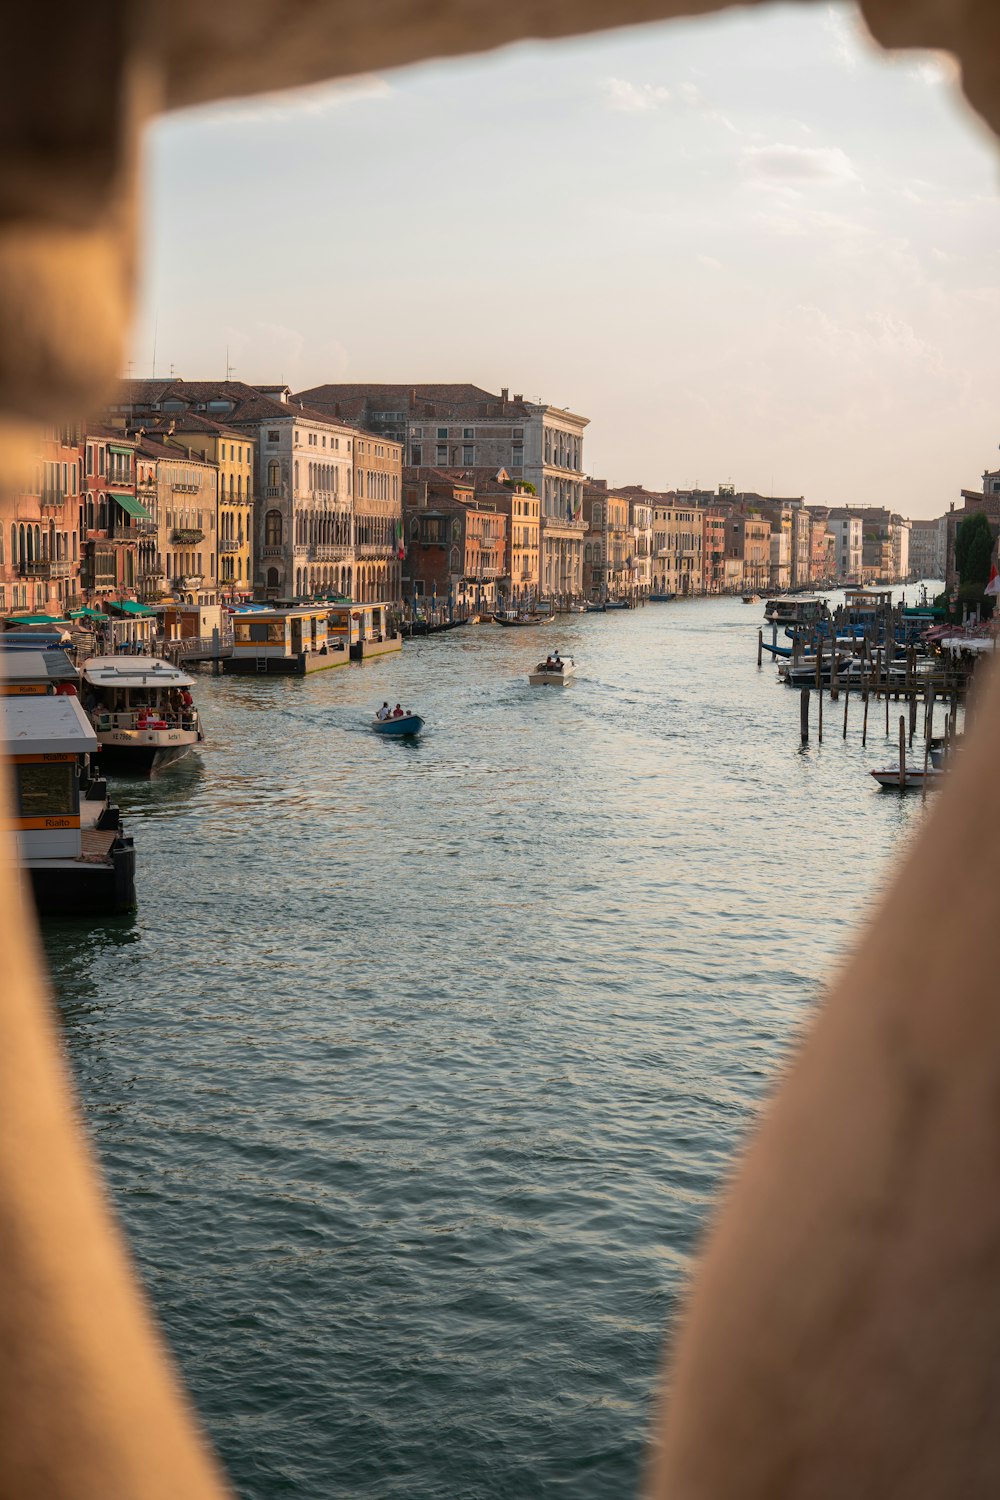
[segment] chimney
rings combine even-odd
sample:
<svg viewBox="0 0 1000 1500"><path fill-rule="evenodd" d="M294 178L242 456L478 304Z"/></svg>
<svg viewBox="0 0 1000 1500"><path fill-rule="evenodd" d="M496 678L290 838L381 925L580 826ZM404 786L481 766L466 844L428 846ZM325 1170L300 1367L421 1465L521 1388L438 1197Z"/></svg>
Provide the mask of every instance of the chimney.
<svg viewBox="0 0 1000 1500"><path fill-rule="evenodd" d="M515 403L519 403L523 401L523 393L514 393L513 400Z"/></svg>
<svg viewBox="0 0 1000 1500"><path fill-rule="evenodd" d="M509 388L503 387L501 390L501 400L506 403L509 398Z"/></svg>

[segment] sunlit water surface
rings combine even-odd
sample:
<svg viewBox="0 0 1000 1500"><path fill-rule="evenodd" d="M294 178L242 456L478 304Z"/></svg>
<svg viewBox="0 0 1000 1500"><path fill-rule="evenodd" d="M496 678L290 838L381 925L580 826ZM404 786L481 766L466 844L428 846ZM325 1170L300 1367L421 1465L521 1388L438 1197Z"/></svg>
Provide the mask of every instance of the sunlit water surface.
<svg viewBox="0 0 1000 1500"><path fill-rule="evenodd" d="M921 814L919 799L880 794L865 771L885 758L884 719L875 711L864 752L856 699L845 744L841 708L827 707L825 743L799 750L798 697L755 666L759 610L725 599L566 619L540 632L473 627L407 646L404 656L296 680L203 677L197 691L210 739L202 754L151 781L115 784L137 846L140 907L134 921L49 927L46 942L70 1053L93 1135L147 1285L207 1428L244 1500L332 1497L609 1500L635 1492L656 1375L713 1196L837 954ZM379 741L366 717L383 698L420 709L429 728L418 744ZM525 672L554 644L577 658L579 677L567 690L531 690Z"/></svg>

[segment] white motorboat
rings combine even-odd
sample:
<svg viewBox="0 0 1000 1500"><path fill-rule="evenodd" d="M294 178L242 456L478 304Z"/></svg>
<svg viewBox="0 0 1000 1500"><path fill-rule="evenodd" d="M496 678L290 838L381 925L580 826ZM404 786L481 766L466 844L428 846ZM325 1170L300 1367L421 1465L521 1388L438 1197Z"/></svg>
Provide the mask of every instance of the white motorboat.
<svg viewBox="0 0 1000 1500"><path fill-rule="evenodd" d="M566 686L575 673L575 663L572 658L562 658L558 652L554 652L536 667L528 676L529 684L533 686L551 685Z"/></svg>
<svg viewBox="0 0 1000 1500"><path fill-rule="evenodd" d="M101 769L117 768L146 775L186 755L205 739L190 692L195 680L181 669L157 657L119 655L89 658L82 665L82 703L96 734Z"/></svg>

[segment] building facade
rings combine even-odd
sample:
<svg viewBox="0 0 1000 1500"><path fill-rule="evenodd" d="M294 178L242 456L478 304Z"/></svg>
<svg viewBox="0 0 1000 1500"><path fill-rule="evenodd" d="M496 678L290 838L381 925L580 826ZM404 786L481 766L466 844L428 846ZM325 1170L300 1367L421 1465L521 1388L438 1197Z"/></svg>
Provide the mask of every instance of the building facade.
<svg viewBox="0 0 1000 1500"><path fill-rule="evenodd" d="M404 505L405 558L403 565L403 589L413 608L418 611L422 601L450 611L493 611L498 607L507 554L507 517L504 511L476 498L474 482L441 470L418 476L406 474L403 487Z"/></svg>
<svg viewBox="0 0 1000 1500"><path fill-rule="evenodd" d="M946 578L947 532L947 517L943 516L932 520L911 520L909 540L909 577L914 580L928 579L937 580Z"/></svg>
<svg viewBox="0 0 1000 1500"><path fill-rule="evenodd" d="M834 538L834 552L836 577L838 582L860 584L863 570L863 548L862 523L860 513L847 507L832 507L828 513L827 526Z"/></svg>
<svg viewBox="0 0 1000 1500"><path fill-rule="evenodd" d="M0 503L0 613L38 612L59 616L80 603L79 519L82 477L82 433L78 428L48 428L42 430L26 486Z"/></svg>
<svg viewBox="0 0 1000 1500"><path fill-rule="evenodd" d="M384 438L373 438L370 434L354 431L354 551L355 567L354 598L364 602L395 602L402 597L401 555L403 548L402 505L402 470L403 444Z"/></svg>

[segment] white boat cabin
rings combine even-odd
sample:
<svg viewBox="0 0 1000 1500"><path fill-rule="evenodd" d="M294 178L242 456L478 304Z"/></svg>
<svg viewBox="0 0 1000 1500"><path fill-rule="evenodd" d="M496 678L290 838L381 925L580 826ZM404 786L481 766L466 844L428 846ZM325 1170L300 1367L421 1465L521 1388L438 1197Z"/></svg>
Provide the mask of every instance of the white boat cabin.
<svg viewBox="0 0 1000 1500"><path fill-rule="evenodd" d="M20 859L78 859L81 851L80 783L84 757L98 749L97 737L75 695L4 695L0 705L5 751L12 768L14 787L13 827Z"/></svg>

